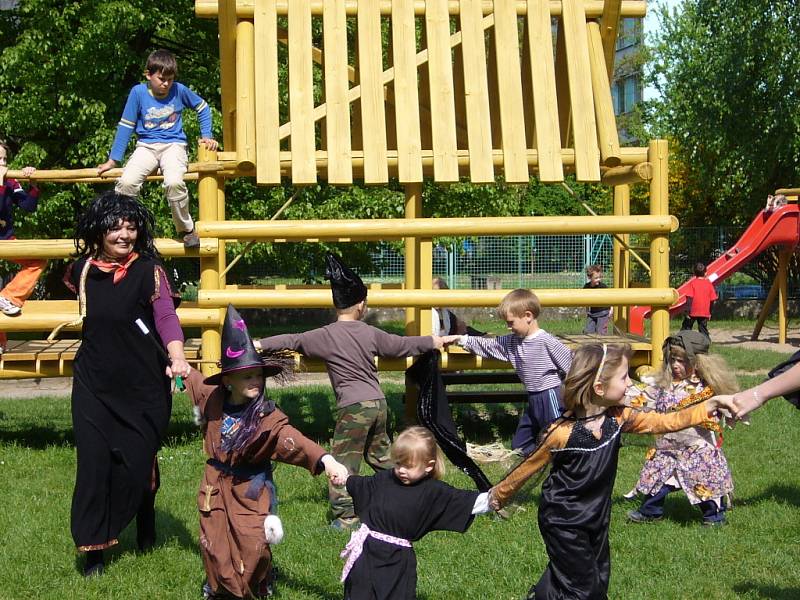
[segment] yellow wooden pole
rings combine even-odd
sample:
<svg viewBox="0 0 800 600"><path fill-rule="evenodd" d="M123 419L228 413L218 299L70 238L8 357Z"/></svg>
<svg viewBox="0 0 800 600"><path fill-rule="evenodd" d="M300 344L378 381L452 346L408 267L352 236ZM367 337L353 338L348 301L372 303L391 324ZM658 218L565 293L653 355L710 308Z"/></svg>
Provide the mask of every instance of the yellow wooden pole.
<svg viewBox="0 0 800 600"><path fill-rule="evenodd" d="M430 239L427 240L427 253L423 248L423 243L419 237L406 237L405 242L405 290L421 289L427 283L426 289L431 290L431 256ZM422 217L422 183L410 183L405 185L405 217L416 219ZM406 335L420 335L424 326L423 316L423 309L416 307L406 308ZM407 423L415 421L417 389L407 379L405 395L405 416ZM422 265L425 255L427 255L427 282L423 282L422 273L423 269ZM428 331L430 330L430 309L424 311L427 315Z"/></svg>
<svg viewBox="0 0 800 600"><path fill-rule="evenodd" d="M654 216L669 214L668 190L668 145L666 140L651 140L648 147L648 160L653 166L653 177L650 183L650 214ZM669 247L668 234L656 234L651 236L650 250L651 280L651 288L669 288ZM662 347L664 340L669 336L669 312L668 307L653 307L651 321L652 365L657 368L661 366L663 359Z"/></svg>
<svg viewBox="0 0 800 600"><path fill-rule="evenodd" d="M793 248L781 247L779 254L778 279L779 284L778 288L779 292L778 296L778 325L779 343L786 344L788 324L787 323L787 307L788 299L787 284L788 266L793 252Z"/></svg>
<svg viewBox="0 0 800 600"><path fill-rule="evenodd" d="M239 21L236 26L236 83L237 87L236 104L236 153L241 167L250 170L254 169L256 158L256 149L255 82L254 49L255 45L254 23L250 21Z"/></svg>
<svg viewBox="0 0 800 600"><path fill-rule="evenodd" d="M613 239L613 275L614 287L624 289L629 287L630 267L628 247L630 243L630 234L621 234ZM630 217L630 189L628 185L614 186L614 216L621 218ZM624 305L616 305L614 309L614 323L619 331L628 331L628 307Z"/></svg>
<svg viewBox="0 0 800 600"><path fill-rule="evenodd" d="M220 197L220 190L219 181L213 173L203 173L198 185L199 209L199 221L215 220L225 216L219 213ZM219 319L215 326L206 326L201 329L202 356L205 362L202 366L203 375L210 376L219 370L213 362L221 358L221 345L220 324L223 318L223 309L219 308ZM200 283L198 293L205 290L215 290L220 289L221 285L219 278L220 268L224 266L224 244L221 243L221 251L217 256L200 257ZM199 160L216 160L216 153L201 146L199 146Z"/></svg>

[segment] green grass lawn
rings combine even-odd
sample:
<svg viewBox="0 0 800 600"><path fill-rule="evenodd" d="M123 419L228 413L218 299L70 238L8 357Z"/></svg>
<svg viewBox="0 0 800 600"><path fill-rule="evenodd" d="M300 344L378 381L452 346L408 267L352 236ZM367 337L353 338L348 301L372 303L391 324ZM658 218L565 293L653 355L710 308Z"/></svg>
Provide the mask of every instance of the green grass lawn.
<svg viewBox="0 0 800 600"><path fill-rule="evenodd" d="M196 490L203 464L201 443L193 424L185 396L177 396L168 440L159 455L163 486L157 500L158 545L147 555L136 554L134 527L127 529L111 555L104 577L83 580L69 531L69 512L75 465L69 398L0 399L0 485L4 507L0 515L0 599L198 599L203 575L197 540ZM627 524L624 513L638 505L621 497L634 485L649 439L635 436L626 437L613 498L611 599L716 599L737 598L786 600L800 598L800 571L797 567L800 537L800 475L797 466L800 443L800 413L778 398L753 417L751 427L741 426L725 435L725 447L736 482L735 505L724 528L708 530L700 526L699 513L676 493L666 501L667 519L648 525ZM537 525L538 488L523 493L518 509L508 521L480 516L466 535L436 532L415 544L419 565L419 598L423 600L519 600L545 567L547 558ZM278 597L292 600L341 598L339 553L348 536L328 529L325 481L297 468L279 465L275 472L286 539L273 550L280 573ZM330 388L319 386L278 390L274 394L295 425L315 439L326 445L334 422ZM516 423L516 408L508 405L486 407L475 405L453 409L469 442L508 441ZM726 358L741 373L778 363L784 355L767 351L725 349ZM402 415L402 387L385 385L394 415ZM471 487L471 481L451 468L445 479L456 486ZM494 482L505 472L498 464L485 469ZM755 384L759 377L742 376L741 385Z"/></svg>

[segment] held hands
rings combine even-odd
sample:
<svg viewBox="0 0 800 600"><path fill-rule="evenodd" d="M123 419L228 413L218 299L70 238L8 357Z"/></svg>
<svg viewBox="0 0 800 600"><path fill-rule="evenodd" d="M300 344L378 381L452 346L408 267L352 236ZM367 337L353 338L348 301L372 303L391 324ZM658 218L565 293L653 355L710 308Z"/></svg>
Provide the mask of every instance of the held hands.
<svg viewBox="0 0 800 600"><path fill-rule="evenodd" d="M337 461L335 459L331 454L326 454L322 459L326 474L330 480L334 485L341 486L345 484L349 476L349 473L346 467Z"/></svg>
<svg viewBox="0 0 800 600"><path fill-rule="evenodd" d="M106 162L101 164L97 166L98 175L102 175L105 172L114 168L117 164L115 160L109 158Z"/></svg>
<svg viewBox="0 0 800 600"><path fill-rule="evenodd" d="M460 335L449 335L445 336L441 336L441 341L444 346L448 346L459 341L462 336Z"/></svg>
<svg viewBox="0 0 800 600"><path fill-rule="evenodd" d="M171 364L166 367L166 374L170 379L178 376L183 377L188 377L191 371L191 368L185 358L175 358L171 360Z"/></svg>
<svg viewBox="0 0 800 600"><path fill-rule="evenodd" d="M208 150L213 151L218 150L219 146L218 142L212 138L200 138L198 143L205 146Z"/></svg>

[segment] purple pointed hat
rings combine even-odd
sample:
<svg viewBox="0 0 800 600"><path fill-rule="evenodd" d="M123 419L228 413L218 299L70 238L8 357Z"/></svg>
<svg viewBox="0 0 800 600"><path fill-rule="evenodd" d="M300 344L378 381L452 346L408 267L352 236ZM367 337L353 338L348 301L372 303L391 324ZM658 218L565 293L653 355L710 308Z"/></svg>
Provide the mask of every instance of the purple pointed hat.
<svg viewBox="0 0 800 600"><path fill-rule="evenodd" d="M210 385L220 385L222 375L237 371L255 367L262 367L266 378L277 375L285 369L284 365L276 364L262 357L257 351L243 319L233 305L229 304L223 326L222 337L222 354L220 363L221 372L206 378L203 382Z"/></svg>

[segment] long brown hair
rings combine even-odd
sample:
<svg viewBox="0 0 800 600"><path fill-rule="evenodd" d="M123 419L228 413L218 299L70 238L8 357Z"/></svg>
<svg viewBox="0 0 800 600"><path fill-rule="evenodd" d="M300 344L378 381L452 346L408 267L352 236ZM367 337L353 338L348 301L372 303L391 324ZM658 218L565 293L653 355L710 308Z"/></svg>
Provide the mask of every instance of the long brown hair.
<svg viewBox="0 0 800 600"><path fill-rule="evenodd" d="M427 428L420 426L412 426L401 432L391 446L391 459L398 464L413 466L427 465L431 460L435 463L430 475L433 479L441 479L445 471L445 467L443 455L433 435Z"/></svg>
<svg viewBox="0 0 800 600"><path fill-rule="evenodd" d="M595 394L593 388L595 381L605 384L618 369L625 359L629 361L632 355L632 350L630 344L603 344L591 343L580 345L575 351L570 368L564 382L564 405L569 410L574 411L576 407L587 408L594 403Z"/></svg>

